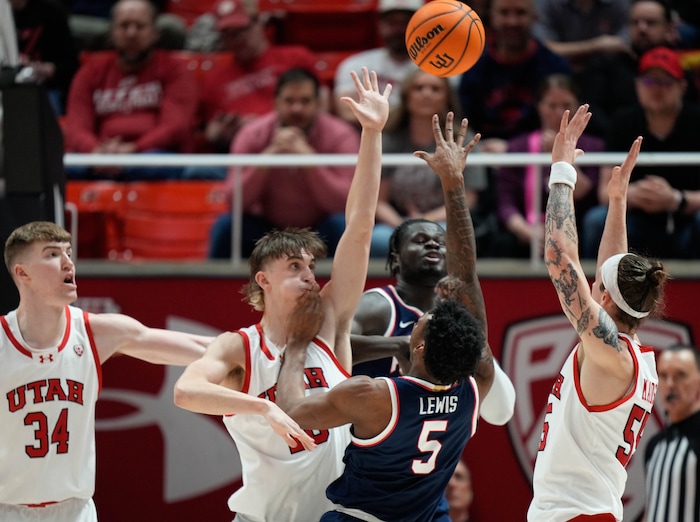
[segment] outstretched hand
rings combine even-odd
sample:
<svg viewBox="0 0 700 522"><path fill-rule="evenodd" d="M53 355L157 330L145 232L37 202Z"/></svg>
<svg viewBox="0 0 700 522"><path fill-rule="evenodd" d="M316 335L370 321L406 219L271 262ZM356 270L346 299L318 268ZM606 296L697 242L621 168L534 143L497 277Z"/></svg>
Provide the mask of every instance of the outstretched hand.
<svg viewBox="0 0 700 522"><path fill-rule="evenodd" d="M269 423L272 428L287 444L291 448L297 448L300 443L306 451L310 451L316 447L316 444L311 436L310 436L290 417L285 413L274 403L270 403L270 409L264 416L265 420Z"/></svg>
<svg viewBox="0 0 700 522"><path fill-rule="evenodd" d="M627 200L627 191L632 171L633 170L641 148L642 138L640 135L634 141L629 151L627 156L621 165L613 167L611 177L607 187L608 195L610 200Z"/></svg>
<svg viewBox="0 0 700 522"><path fill-rule="evenodd" d="M592 115L588 110L590 105L584 104L579 107L569 122L570 111L566 110L562 116L559 131L555 137L552 149L552 163L560 162L565 162L573 165L575 158L583 154L583 150L576 148L579 138L583 133Z"/></svg>
<svg viewBox="0 0 700 522"><path fill-rule="evenodd" d="M430 154L424 151L414 151L414 156L423 159L434 172L444 181L456 176L462 178L466 163L467 156L479 141L482 135L476 134L465 147L463 144L467 134L468 122L466 118L462 119L461 125L456 140L454 138L453 128L454 122L454 114L450 111L446 117L444 137L440 124L439 116L435 114L432 121L436 148L434 153Z"/></svg>
<svg viewBox="0 0 700 522"><path fill-rule="evenodd" d="M388 99L392 89L391 83L387 85L383 93L379 92L377 76L375 71L369 72L366 67L362 67L362 81L354 70L350 72L351 76L357 90L359 99L356 101L350 97L345 97L339 98L350 107L363 129L370 129L381 131L387 121L389 110L389 104Z"/></svg>

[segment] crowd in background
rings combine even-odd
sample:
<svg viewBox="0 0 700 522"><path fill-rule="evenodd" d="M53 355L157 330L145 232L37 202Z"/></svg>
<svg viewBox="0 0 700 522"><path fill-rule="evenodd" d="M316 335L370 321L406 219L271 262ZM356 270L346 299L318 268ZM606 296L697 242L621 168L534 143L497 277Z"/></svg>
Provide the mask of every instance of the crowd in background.
<svg viewBox="0 0 700 522"><path fill-rule="evenodd" d="M339 98L353 94L349 71L365 66L378 71L380 84L393 83L391 118L384 135L384 152L409 153L432 144L431 115L452 112L482 136L477 153L549 152L562 113L588 102L593 113L585 150L619 152L638 134L644 137L642 152L700 152L693 130L700 114L697 106L700 78L693 61L700 33L700 14L695 2L652 0L614 0L607 2L540 0L482 0L469 2L486 26L487 45L478 63L463 75L443 80L420 72L406 54L405 26L424 0L372 0L375 43L348 43L335 54L344 58L329 66L327 45L289 41L284 11L268 10L256 0L199 1L199 12L184 12L178 1L117 0L0 0L12 6L21 65L26 77L45 86L64 133L66 152L124 154L193 152L286 154L357 153L360 131ZM352 167L248 167L243 175L244 256L264 230L292 225L319 229L331 253L344 226L342 213ZM700 165L637 166L629 192L630 248L657 257L694 258L700 257ZM546 202L548 167L542 167L543 184L537 187L534 166L500 167L496 158L492 167L469 166L465 178L481 257L529 257L531 248L542 249L542 214L531 205L536 192ZM386 257L386 239L403 220L420 217L444 223L444 208L437 180L422 166L385 166L371 256ZM224 180L231 194L233 168L189 166L185 167L68 167L66 180ZM607 208L605 195L610 166L580 168L576 196L582 256L593 258ZM230 257L230 216L213 225L209 257ZM212 57L206 72L192 55Z"/></svg>

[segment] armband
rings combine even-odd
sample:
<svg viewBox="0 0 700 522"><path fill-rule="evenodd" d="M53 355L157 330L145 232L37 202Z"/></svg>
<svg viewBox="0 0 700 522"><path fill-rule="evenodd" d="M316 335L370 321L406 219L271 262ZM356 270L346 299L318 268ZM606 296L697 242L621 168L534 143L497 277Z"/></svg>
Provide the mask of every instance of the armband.
<svg viewBox="0 0 700 522"><path fill-rule="evenodd" d="M551 168L548 185L551 190L553 184L564 184L568 186L573 190L575 187L577 176L576 169L571 164L561 161L553 164Z"/></svg>

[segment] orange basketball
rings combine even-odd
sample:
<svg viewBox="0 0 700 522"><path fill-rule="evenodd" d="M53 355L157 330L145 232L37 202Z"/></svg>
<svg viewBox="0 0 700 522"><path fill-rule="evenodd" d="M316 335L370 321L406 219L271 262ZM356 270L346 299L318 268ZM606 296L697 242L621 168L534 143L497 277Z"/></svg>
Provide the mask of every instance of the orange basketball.
<svg viewBox="0 0 700 522"><path fill-rule="evenodd" d="M477 62L483 51L485 44L485 31L481 19L471 7L457 0L432 0L417 10L411 18L406 29L405 39L409 56L423 71L442 77L454 76L465 72Z"/></svg>

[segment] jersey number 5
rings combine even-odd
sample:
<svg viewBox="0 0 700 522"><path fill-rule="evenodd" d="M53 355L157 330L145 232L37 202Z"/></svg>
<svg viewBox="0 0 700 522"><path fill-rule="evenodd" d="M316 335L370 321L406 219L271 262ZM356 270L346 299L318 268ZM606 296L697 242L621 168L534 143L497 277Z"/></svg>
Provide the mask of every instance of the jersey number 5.
<svg viewBox="0 0 700 522"><path fill-rule="evenodd" d="M445 432L447 428L447 421L425 421L418 440L418 449L422 452L431 454L426 462L417 458L412 461L412 471L416 474L429 474L435 469L435 465L438 454L442 448L442 444L437 440L430 440L429 437L432 432Z"/></svg>
<svg viewBox="0 0 700 522"><path fill-rule="evenodd" d="M628 418L623 434L623 438L628 447L619 446L615 456L621 464L626 467L631 457L639 443L646 423L650 413L635 403ZM638 425L638 430L635 434L635 425Z"/></svg>
<svg viewBox="0 0 700 522"><path fill-rule="evenodd" d="M27 426L35 426L34 434L38 445L29 445L25 446L25 451L30 458L41 458L47 455L49 451L50 444L56 444L56 450L58 454L64 454L68 452L68 443L69 439L68 424L68 409L62 409L49 438L49 428L47 416L42 412L33 412L26 415L23 422Z"/></svg>

